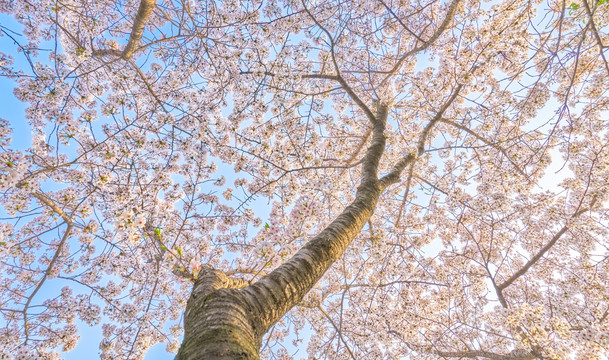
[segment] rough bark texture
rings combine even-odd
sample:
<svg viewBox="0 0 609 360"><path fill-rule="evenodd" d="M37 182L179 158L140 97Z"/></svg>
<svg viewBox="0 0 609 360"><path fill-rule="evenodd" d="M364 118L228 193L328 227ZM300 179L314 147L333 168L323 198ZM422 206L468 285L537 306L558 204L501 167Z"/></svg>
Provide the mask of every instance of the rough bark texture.
<svg viewBox="0 0 609 360"><path fill-rule="evenodd" d="M339 258L373 213L378 197L382 191L375 183L360 186L357 198L325 229L295 254L293 258L251 286L243 290L259 311L263 328L268 329L295 305L299 303L306 294L319 280L331 265Z"/></svg>
<svg viewBox="0 0 609 360"><path fill-rule="evenodd" d="M185 338L176 359L259 359L258 352L261 340L252 324L252 309L242 294L237 289L219 289L206 295L197 295L193 293L187 305L188 312L185 316Z"/></svg>
<svg viewBox="0 0 609 360"><path fill-rule="evenodd" d="M246 284L229 278L220 271L212 269L203 269L195 283L185 311L185 331L186 335L176 359L258 359L258 350L260 346L260 340L250 323L251 313L251 308L237 288L245 286Z"/></svg>

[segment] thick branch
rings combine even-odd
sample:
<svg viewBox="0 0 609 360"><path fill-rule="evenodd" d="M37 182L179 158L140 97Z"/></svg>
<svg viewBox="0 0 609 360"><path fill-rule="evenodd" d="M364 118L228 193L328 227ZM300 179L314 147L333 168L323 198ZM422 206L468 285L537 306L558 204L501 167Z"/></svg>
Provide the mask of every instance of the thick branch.
<svg viewBox="0 0 609 360"><path fill-rule="evenodd" d="M331 224L305 245L289 260L253 284L243 288L244 283L229 282L223 273L211 270L202 273L196 282L185 313L185 337L179 352L177 359L199 359L202 355L219 359L258 359L258 351L263 336L285 313L298 304L329 268L342 254L372 215L382 190L379 186L377 168L385 147L384 131L388 108L382 104L377 104L377 113L374 120L372 143L363 158L362 178L354 200Z"/></svg>
<svg viewBox="0 0 609 360"><path fill-rule="evenodd" d="M129 61L138 48L146 25L156 5L156 0L141 0L138 10L135 17L130 35L127 44L123 50L113 49L92 49L92 55L97 57L110 56L114 56L122 58Z"/></svg>
<svg viewBox="0 0 609 360"><path fill-rule="evenodd" d="M51 199L41 192L38 191L31 194L33 196L46 205L52 210L56 213L62 217L62 218L67 224L72 225L72 220L70 216L62 209Z"/></svg>
<svg viewBox="0 0 609 360"><path fill-rule="evenodd" d="M386 139L384 133L386 123L388 115L388 108L385 104L377 103L377 113L373 124L372 135L372 143L366 153L365 157L363 158L362 173L362 183L370 181L376 182L378 180L378 176L377 172L379 163L385 147Z"/></svg>
<svg viewBox="0 0 609 360"><path fill-rule="evenodd" d="M363 160L361 185L357 188L356 199L325 229L302 248L288 261L252 285L242 290L260 316L261 327L257 330L263 334L290 309L299 303L306 294L319 280L328 269L342 254L372 215L382 190L378 185L377 171L379 162L385 147L384 129L388 111L387 105L378 103L373 130L372 144L367 150Z"/></svg>
<svg viewBox="0 0 609 360"><path fill-rule="evenodd" d="M302 248L289 260L251 286L242 290L253 304L257 313L261 314L262 331L261 335L294 306L299 303L306 294L319 280L327 270L342 254L372 215L381 192L377 181L372 180L367 182L363 181L357 192L356 199L325 229Z"/></svg>
<svg viewBox="0 0 609 360"><path fill-rule="evenodd" d="M142 37L145 26L155 6L155 0L141 0L139 8L135 18L130 36L127 44L125 48L122 53L122 57L125 59L129 59L133 54L136 50Z"/></svg>

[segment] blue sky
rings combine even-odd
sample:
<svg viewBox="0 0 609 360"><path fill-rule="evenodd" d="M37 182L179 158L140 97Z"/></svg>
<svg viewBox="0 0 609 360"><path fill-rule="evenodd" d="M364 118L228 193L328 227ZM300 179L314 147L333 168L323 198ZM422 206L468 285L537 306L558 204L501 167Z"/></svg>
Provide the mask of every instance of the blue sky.
<svg viewBox="0 0 609 360"><path fill-rule="evenodd" d="M13 140L12 147L22 149L28 148L31 144L31 134L27 123L24 117L25 104L17 100L13 94L13 89L15 85L14 80L8 79L0 76L0 117L10 122L13 128ZM26 61L22 54L16 54L17 45L7 36L3 34L5 36L0 36L0 52L8 54L14 57L15 65L19 66L21 62ZM0 13L0 26L10 29L19 29L18 24L12 18ZM19 40L19 35L12 34L15 38Z"/></svg>

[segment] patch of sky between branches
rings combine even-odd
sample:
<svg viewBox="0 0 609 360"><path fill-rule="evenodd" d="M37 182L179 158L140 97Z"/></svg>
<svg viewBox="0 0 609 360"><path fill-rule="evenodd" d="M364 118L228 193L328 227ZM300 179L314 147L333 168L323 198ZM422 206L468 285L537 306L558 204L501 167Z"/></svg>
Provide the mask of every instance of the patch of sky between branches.
<svg viewBox="0 0 609 360"><path fill-rule="evenodd" d="M15 87L15 81L4 76L0 76L0 109L1 109L0 118L7 120L13 129L11 148L19 150L24 150L30 147L32 138L29 126L25 118L25 111L26 105L15 98L13 91ZM10 55L13 59L15 66L21 62L27 62L23 53L18 51L18 46L5 32L9 33L15 40L26 42L26 39L20 33L22 26L16 22L13 18L5 14L0 14L0 52Z"/></svg>

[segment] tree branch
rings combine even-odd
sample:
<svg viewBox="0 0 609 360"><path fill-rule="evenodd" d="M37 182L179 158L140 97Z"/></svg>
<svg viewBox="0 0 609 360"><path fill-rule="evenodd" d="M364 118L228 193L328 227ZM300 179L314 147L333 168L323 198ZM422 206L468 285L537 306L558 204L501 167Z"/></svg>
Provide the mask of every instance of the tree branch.
<svg viewBox="0 0 609 360"><path fill-rule="evenodd" d="M42 277L32 292L28 297L24 305L23 310L24 330L26 338L26 342L29 335L27 315L27 311L33 299L40 289L48 277L52 274L55 265L62 251L63 246L71 234L71 231L73 227L73 223L72 218L51 199L49 198L41 192L38 191L31 194L32 195L59 215L60 215L67 225L66 229L49 264Z"/></svg>
<svg viewBox="0 0 609 360"><path fill-rule="evenodd" d="M593 17L593 13L587 1L582 1L587 14L589 16L590 22L589 24L599 48L599 53L603 60L604 65L608 75L609 75L609 63L608 63L604 53L606 46L604 46L601 38L596 27Z"/></svg>
<svg viewBox="0 0 609 360"><path fill-rule="evenodd" d="M383 85L396 72L407 58L427 49L430 45L434 43L447 28L450 22L453 18L460 0L453 0L453 1L448 8L446 15L443 21L440 25L432 35L427 41L422 41L422 45L418 46L404 54L400 58L396 63L393 68L385 72L388 75L380 82L379 86ZM383 4L397 20L397 16L391 12L387 6L388 5ZM400 20L400 23L404 26L406 30L410 32L410 30L406 28ZM418 35L416 39L420 39Z"/></svg>
<svg viewBox="0 0 609 360"><path fill-rule="evenodd" d="M254 309L254 313L261 314L259 320L262 328L257 328L261 335L294 306L299 303L306 294L319 280L329 268L342 254L372 215L382 190L378 185L378 180L376 174L379 160L384 150L385 140L383 132L388 107L379 104L378 109L380 120L375 127L372 144L368 149L364 158L361 183L357 190L355 200L322 231L298 251L293 257L253 284L241 290L243 294Z"/></svg>
<svg viewBox="0 0 609 360"><path fill-rule="evenodd" d="M515 273L509 278L501 284L496 287L500 292L509 286L520 277L524 275L533 265L543 257L545 253L551 249L560 238L568 229L568 225L565 225L553 236L551 240L534 255L522 268ZM589 208L585 208L578 211L572 215L572 219L577 217L583 213L589 210ZM596 198L594 198L589 206L592 207L596 201Z"/></svg>
<svg viewBox="0 0 609 360"><path fill-rule="evenodd" d="M514 162L503 148L497 144L491 142L473 131L465 126L444 118L443 117L440 121L464 131L473 136L487 145L493 147L506 157L506 158L514 167L520 174L529 179L529 176Z"/></svg>
<svg viewBox="0 0 609 360"><path fill-rule="evenodd" d="M474 359L483 358L493 360L532 360L536 358L536 355L527 350L520 349L516 349L506 354L500 354L482 350L447 351L443 351L432 349L427 346L423 346L409 343L410 342L405 341L400 333L394 330L390 330L387 332L399 338L408 348L418 352L433 354L445 358L469 358Z"/></svg>
<svg viewBox="0 0 609 360"><path fill-rule="evenodd" d="M73 223L72 218L51 199L41 192L37 191L31 194L33 196L53 210L56 213L61 216L64 221L69 225L73 225Z"/></svg>
<svg viewBox="0 0 609 360"><path fill-rule="evenodd" d="M130 59L137 48L141 39L146 24L156 4L154 0L141 0L139 8L134 21L131 33L127 44L123 51L121 56L125 59Z"/></svg>
<svg viewBox="0 0 609 360"><path fill-rule="evenodd" d="M445 112L454 101L464 85L458 84L448 100L443 105L433 118L428 123L420 134L417 144L417 152L414 154L409 152L402 160L398 161L391 171L380 180L382 189L399 181L399 176L404 169L404 168L417 159L425 152L425 145L426 139L437 122L441 120Z"/></svg>

